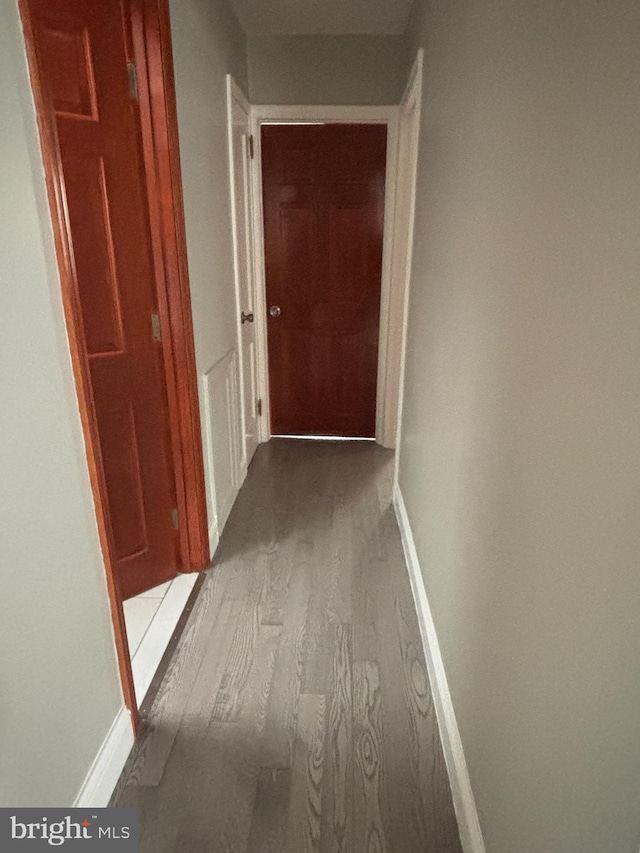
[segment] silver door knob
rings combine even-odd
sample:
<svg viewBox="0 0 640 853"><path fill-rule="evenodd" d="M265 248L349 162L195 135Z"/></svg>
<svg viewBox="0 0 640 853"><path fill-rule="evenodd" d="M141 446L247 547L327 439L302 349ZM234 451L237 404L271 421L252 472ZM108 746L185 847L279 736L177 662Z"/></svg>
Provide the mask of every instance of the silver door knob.
<svg viewBox="0 0 640 853"><path fill-rule="evenodd" d="M281 314L281 309L278 305L274 305L270 306L269 311L270 316L275 318L280 316Z"/></svg>

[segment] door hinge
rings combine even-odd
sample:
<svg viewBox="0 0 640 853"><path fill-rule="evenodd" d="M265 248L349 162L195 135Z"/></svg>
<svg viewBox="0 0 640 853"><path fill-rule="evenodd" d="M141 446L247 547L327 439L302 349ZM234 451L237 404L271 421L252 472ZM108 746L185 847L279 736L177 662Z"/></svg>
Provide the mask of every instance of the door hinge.
<svg viewBox="0 0 640 853"><path fill-rule="evenodd" d="M248 155L250 159L254 159L254 139L253 135L247 135L247 145Z"/></svg>
<svg viewBox="0 0 640 853"><path fill-rule="evenodd" d="M152 335L154 341L160 342L162 339L161 325L160 321L159 314L155 313L152 313L151 316Z"/></svg>
<svg viewBox="0 0 640 853"><path fill-rule="evenodd" d="M171 515L172 525L175 530L179 530L179 523L178 512L177 508L173 508L171 511Z"/></svg>
<svg viewBox="0 0 640 853"><path fill-rule="evenodd" d="M256 402L256 415L259 417L263 416L262 415L262 401L263 400L259 399Z"/></svg>
<svg viewBox="0 0 640 853"><path fill-rule="evenodd" d="M129 91L130 97L136 100L139 100L138 80L137 69L134 62L127 62L127 70Z"/></svg>

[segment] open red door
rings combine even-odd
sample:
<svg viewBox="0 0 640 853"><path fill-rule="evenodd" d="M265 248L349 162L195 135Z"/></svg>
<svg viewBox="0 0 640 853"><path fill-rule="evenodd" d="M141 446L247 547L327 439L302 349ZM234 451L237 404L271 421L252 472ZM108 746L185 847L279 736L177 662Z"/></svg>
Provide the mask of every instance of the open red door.
<svg viewBox="0 0 640 853"><path fill-rule="evenodd" d="M56 132L54 157L60 173L57 182L63 197L57 207L65 212L64 230L72 281L67 283L66 304L69 329L90 378L90 415L97 426L100 457L93 460L101 486L111 562L124 599L174 577L178 567L178 549L175 486L170 446L168 412L144 172L141 155L135 71L127 61L125 18L120 0L23 0L23 11L28 19L43 105Z"/></svg>

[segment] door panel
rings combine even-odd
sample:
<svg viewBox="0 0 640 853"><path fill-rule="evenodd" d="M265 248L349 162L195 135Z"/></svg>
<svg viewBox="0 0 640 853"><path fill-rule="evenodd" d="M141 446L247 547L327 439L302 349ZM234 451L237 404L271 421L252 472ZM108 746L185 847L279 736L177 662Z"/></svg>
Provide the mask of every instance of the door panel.
<svg viewBox="0 0 640 853"><path fill-rule="evenodd" d="M177 538L172 522L175 490L168 437L169 428L161 344L153 339L151 317L157 310L147 204L140 153L138 110L129 90L123 9L119 0L30 0L26 3L34 34L34 50L47 108L54 119L74 271L74 298L80 327L78 331L91 379L92 402L97 422L101 458L97 460L105 486L109 546L122 596L127 598L175 576L178 565Z"/></svg>
<svg viewBox="0 0 640 853"><path fill-rule="evenodd" d="M271 430L275 434L318 434L375 437L375 427L386 158L386 126L380 125L264 125L262 131L263 187L267 307L278 306L282 313L268 317L268 336Z"/></svg>
<svg viewBox="0 0 640 853"><path fill-rule="evenodd" d="M101 413L99 428L101 435L105 478L111 515L111 521L115 556L118 561L144 552L149 548L145 520L143 489L140 473L140 458L138 448L138 434L133 406L130 404L118 409Z"/></svg>
<svg viewBox="0 0 640 853"><path fill-rule="evenodd" d="M66 196L70 200L69 211L70 228L74 236L74 253L79 301L83 317L84 335L87 351L90 356L122 351L124 344L124 334L119 291L116 275L115 255L110 220L110 206L107 191L105 166L103 157L87 156L68 156L65 160L65 176Z"/></svg>

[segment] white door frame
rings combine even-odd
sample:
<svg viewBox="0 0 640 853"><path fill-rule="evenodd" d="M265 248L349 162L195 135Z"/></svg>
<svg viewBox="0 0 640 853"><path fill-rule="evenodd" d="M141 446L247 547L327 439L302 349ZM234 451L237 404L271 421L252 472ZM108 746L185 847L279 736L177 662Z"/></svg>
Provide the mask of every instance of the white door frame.
<svg viewBox="0 0 640 853"><path fill-rule="evenodd" d="M254 201L252 164L249 160L247 180L249 197L247 200L246 245L240 247L238 233L238 219L239 213L237 209L235 185L237 163L235 161L233 143L233 113L234 101L246 113L248 121L247 134L251 135L251 105L240 87L231 74L226 74L227 124L232 243L233 243L235 302L236 308L236 335L238 359L240 410L240 433L239 439L241 451L240 468L240 482L244 480L249 461L247 447L247 421L245 384L247 380L248 367L244 362L241 315L244 307L242 303L242 284L240 280L241 254L246 254L246 268L249 278L248 286L255 305L255 296L258 289L255 284L255 277ZM256 332L257 362L258 373L260 368L260 342ZM258 440L262 442L262 421L258 420Z"/></svg>
<svg viewBox="0 0 640 853"><path fill-rule="evenodd" d="M236 345L238 356L238 374L240 405L240 446L241 450L240 469L246 469L247 464L246 455L246 441L244 391L244 367L242 358L241 299L239 275L240 264L239 260L240 248L238 243L236 197L235 188L235 165L233 147L233 101L236 100L245 110L250 117L251 107L243 92L230 74L226 74L227 137L228 143L230 200L231 216L231 230L234 264L234 282L236 313Z"/></svg>
<svg viewBox="0 0 640 853"><path fill-rule="evenodd" d="M252 105L251 110L251 131L254 142L254 157L252 163L254 266L256 322L256 344L258 351L258 371L263 409L261 423L261 441L267 441L270 437L268 358L266 327L266 287L262 190L261 125L267 123L289 123L320 122L354 124L384 124L388 127L381 293L380 326L376 414L376 441L385 446L394 447L396 438L395 418L387 413L388 362L389 356L391 303L392 299L392 269L398 162L398 106L374 106Z"/></svg>
<svg viewBox="0 0 640 853"><path fill-rule="evenodd" d="M421 121L422 90L424 52L421 47L417 52L399 108L398 127L398 152L400 160L397 189L399 203L404 204L406 229L398 216L398 227L394 247L393 276L398 285L396 289L400 311L399 361L397 371L397 399L394 485L398 483L402 429L409 303L414 237L417 174Z"/></svg>

